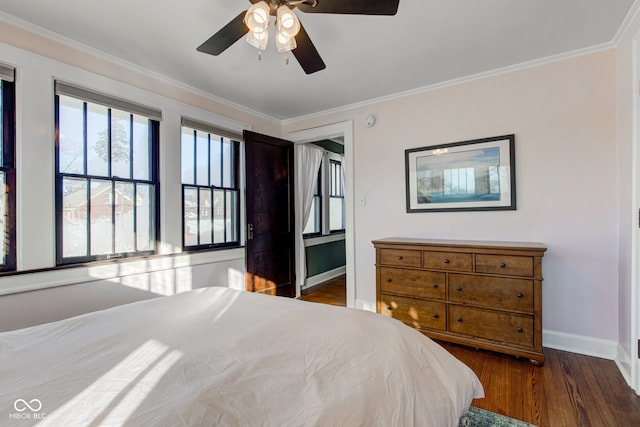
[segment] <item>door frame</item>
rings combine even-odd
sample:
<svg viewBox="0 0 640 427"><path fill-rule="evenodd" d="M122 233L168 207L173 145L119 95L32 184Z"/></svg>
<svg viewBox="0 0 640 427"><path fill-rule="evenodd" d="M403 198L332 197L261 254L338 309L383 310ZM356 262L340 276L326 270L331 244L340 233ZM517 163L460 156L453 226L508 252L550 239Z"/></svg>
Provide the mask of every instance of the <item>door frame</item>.
<svg viewBox="0 0 640 427"><path fill-rule="evenodd" d="M355 205L354 186L353 121L349 120L328 125L302 130L289 132L285 138L297 144L312 142L324 139L328 139L336 137L343 137L344 141L344 157L345 169L344 167L345 180L344 184L345 190L345 214L346 218L345 239L346 261L346 306L354 308L356 305L356 292L354 224ZM296 291L299 295L300 290L298 281L296 281ZM296 236L303 230L295 229ZM301 262L297 257L296 263ZM298 244L298 238L295 243Z"/></svg>
<svg viewBox="0 0 640 427"><path fill-rule="evenodd" d="M633 66L632 75L633 80L632 88L634 88L632 108L632 159L633 163L631 168L632 182L631 206L633 211L631 228L632 232L630 270L631 277L630 326L630 340L629 346L631 350L630 359L629 386L640 396L640 352L639 346L640 342L640 223L640 94L637 90L640 79L640 32L634 36L632 44L632 62Z"/></svg>

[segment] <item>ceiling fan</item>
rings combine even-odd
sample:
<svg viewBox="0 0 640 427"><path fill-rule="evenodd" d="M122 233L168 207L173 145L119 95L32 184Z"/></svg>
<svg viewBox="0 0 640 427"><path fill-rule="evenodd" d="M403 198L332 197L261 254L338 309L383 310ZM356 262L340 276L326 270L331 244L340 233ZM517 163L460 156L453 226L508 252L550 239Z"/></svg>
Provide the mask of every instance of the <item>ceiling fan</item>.
<svg viewBox="0 0 640 427"><path fill-rule="evenodd" d="M305 13L349 14L366 15L395 15L398 8L399 0L249 0L253 4L249 9L242 12L206 41L198 47L197 51L218 56L248 32L247 41L262 51L266 45L268 38L268 27L271 16L276 16L276 41L279 51L291 51L306 73L311 74L326 68L326 66L305 30L292 10L296 8Z"/></svg>

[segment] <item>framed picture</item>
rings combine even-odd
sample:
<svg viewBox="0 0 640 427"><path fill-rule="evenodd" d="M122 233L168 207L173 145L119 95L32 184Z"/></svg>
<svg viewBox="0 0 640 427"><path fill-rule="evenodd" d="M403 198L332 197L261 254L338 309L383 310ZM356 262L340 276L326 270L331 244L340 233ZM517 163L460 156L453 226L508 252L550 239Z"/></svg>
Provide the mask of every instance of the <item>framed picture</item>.
<svg viewBox="0 0 640 427"><path fill-rule="evenodd" d="M516 210L515 165L515 136L513 134L405 150L406 184L406 212L462 211Z"/></svg>

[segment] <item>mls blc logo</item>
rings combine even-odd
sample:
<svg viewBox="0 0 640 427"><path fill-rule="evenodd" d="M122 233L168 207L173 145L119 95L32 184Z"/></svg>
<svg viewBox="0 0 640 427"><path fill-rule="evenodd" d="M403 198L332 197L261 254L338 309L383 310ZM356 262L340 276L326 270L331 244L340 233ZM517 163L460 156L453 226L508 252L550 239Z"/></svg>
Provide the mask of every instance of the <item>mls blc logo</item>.
<svg viewBox="0 0 640 427"><path fill-rule="evenodd" d="M17 412L9 414L9 419L19 420L20 419L43 419L46 417L46 413L41 413L42 405L41 401L38 399L32 399L28 401L24 399L17 399L14 403L13 407Z"/></svg>

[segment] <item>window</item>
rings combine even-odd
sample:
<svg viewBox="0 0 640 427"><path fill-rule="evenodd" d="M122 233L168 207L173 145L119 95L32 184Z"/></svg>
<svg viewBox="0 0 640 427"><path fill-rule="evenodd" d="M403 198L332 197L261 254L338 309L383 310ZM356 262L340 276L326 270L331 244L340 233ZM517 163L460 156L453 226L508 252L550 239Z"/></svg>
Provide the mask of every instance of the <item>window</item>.
<svg viewBox="0 0 640 427"><path fill-rule="evenodd" d="M66 264L106 259L154 254L158 237L159 207L158 156L160 112L113 98L56 82L56 206L57 264Z"/></svg>
<svg viewBox="0 0 640 427"><path fill-rule="evenodd" d="M183 250L192 250L239 246L239 180L238 176L239 154L239 142L225 136L219 136L220 130L183 118L181 145L182 195L183 211Z"/></svg>
<svg viewBox="0 0 640 427"><path fill-rule="evenodd" d="M308 236L320 234L322 233L322 187L321 183L322 175L322 167L319 168L311 207L310 215L304 230L303 234Z"/></svg>
<svg viewBox="0 0 640 427"><path fill-rule="evenodd" d="M345 214L344 191L344 186L342 168L341 162L334 160L330 160L330 180L329 209L330 213L329 224L331 232L340 231L344 231L345 227Z"/></svg>
<svg viewBox="0 0 640 427"><path fill-rule="evenodd" d="M0 138L2 138L0 146L0 231L2 238L0 242L0 271L16 270L16 213L15 158L14 154L15 138L15 99L14 70L0 65Z"/></svg>

